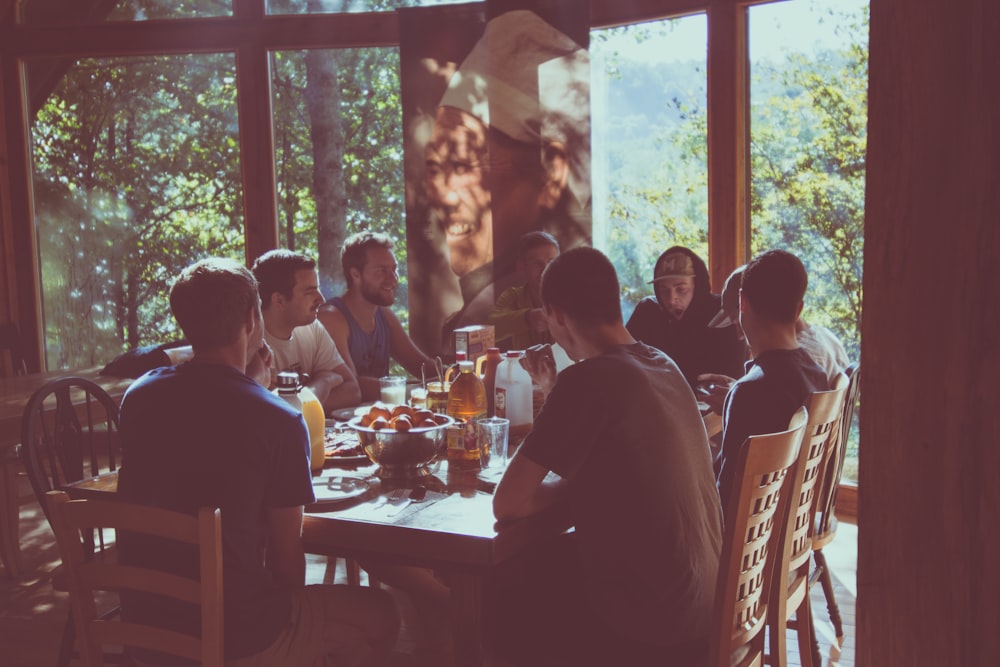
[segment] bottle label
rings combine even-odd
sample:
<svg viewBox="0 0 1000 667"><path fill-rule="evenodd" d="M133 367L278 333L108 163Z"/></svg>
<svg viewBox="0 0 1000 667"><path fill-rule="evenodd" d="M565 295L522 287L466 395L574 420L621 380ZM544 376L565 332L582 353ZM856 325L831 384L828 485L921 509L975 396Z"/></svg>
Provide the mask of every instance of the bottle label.
<svg viewBox="0 0 1000 667"><path fill-rule="evenodd" d="M506 418L507 394L506 388L501 387L495 389L495 415L498 417L502 417Z"/></svg>

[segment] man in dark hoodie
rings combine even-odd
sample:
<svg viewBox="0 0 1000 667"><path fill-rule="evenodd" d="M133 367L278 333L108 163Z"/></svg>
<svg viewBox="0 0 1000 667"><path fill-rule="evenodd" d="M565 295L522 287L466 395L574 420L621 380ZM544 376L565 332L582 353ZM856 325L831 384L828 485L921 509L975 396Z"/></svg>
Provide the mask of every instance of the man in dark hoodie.
<svg viewBox="0 0 1000 667"><path fill-rule="evenodd" d="M710 292L709 275L704 261L686 247L674 246L663 253L656 262L653 280L654 296L644 298L639 302L627 324L627 328L634 338L661 350L677 363L690 385L695 386L700 374L715 373L738 377L742 376L746 353L745 347L739 336L737 327L711 328L707 325L720 310L721 297Z"/></svg>

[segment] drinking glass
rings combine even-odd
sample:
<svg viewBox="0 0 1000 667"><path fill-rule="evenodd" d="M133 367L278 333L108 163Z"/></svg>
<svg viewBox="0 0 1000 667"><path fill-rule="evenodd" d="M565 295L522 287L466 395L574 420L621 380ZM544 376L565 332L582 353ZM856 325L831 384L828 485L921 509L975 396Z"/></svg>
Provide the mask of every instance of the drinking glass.
<svg viewBox="0 0 1000 667"><path fill-rule="evenodd" d="M406 378L401 376L386 376L380 378L380 396L382 402L390 405L403 405L406 401Z"/></svg>
<svg viewBox="0 0 1000 667"><path fill-rule="evenodd" d="M482 469L503 469L506 465L510 422L508 418L490 417L476 420L477 437L479 446L480 462Z"/></svg>

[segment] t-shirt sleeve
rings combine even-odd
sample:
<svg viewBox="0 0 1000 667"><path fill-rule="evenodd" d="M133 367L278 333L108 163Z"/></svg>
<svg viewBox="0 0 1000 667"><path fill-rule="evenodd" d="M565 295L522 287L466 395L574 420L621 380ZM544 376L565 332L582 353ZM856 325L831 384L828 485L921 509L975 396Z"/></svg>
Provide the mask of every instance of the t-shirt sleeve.
<svg viewBox="0 0 1000 667"><path fill-rule="evenodd" d="M654 318L656 305L655 302L648 298L644 298L638 304L627 322L626 327L632 336L637 340L650 344L654 337L654 331L655 327Z"/></svg>
<svg viewBox="0 0 1000 667"><path fill-rule="evenodd" d="M272 482L264 498L265 507L274 508L294 507L314 502L315 497L313 492L309 458L310 454L309 434L303 417L299 415L288 415L281 425L276 437L277 442L272 459L272 470L268 478Z"/></svg>
<svg viewBox="0 0 1000 667"><path fill-rule="evenodd" d="M558 378L522 447L527 458L566 479L571 479L591 455L597 444L597 434L603 432L600 422L606 420L608 414L614 414L614 406L608 404L609 398L607 388L599 374L589 368L593 363L584 362L564 369Z"/></svg>
<svg viewBox="0 0 1000 667"><path fill-rule="evenodd" d="M323 325L317 321L313 323L312 327L315 338L315 351L313 365L310 372L315 373L323 371L331 371L344 364L345 362L336 345Z"/></svg>

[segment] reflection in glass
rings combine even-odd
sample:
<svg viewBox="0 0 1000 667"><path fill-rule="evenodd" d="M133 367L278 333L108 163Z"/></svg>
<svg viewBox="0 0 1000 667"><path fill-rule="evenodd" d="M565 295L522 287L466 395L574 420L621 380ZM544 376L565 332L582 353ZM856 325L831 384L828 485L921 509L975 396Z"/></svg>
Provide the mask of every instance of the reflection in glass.
<svg viewBox="0 0 1000 667"><path fill-rule="evenodd" d="M684 245L707 260L708 208L707 167L707 82L706 78L707 24L704 13L681 18L591 32L593 141L594 245L607 252L618 270L622 293L623 314L626 322L639 299L651 295L650 281L657 256L671 245Z"/></svg>
<svg viewBox="0 0 1000 667"><path fill-rule="evenodd" d="M161 57L86 59L73 62L29 61L29 98L41 100L31 117L34 199L41 280L47 365L49 369L101 365L128 348L179 337L167 301L169 285L182 268L199 258L212 255L243 259L243 226L234 58L230 53Z"/></svg>

